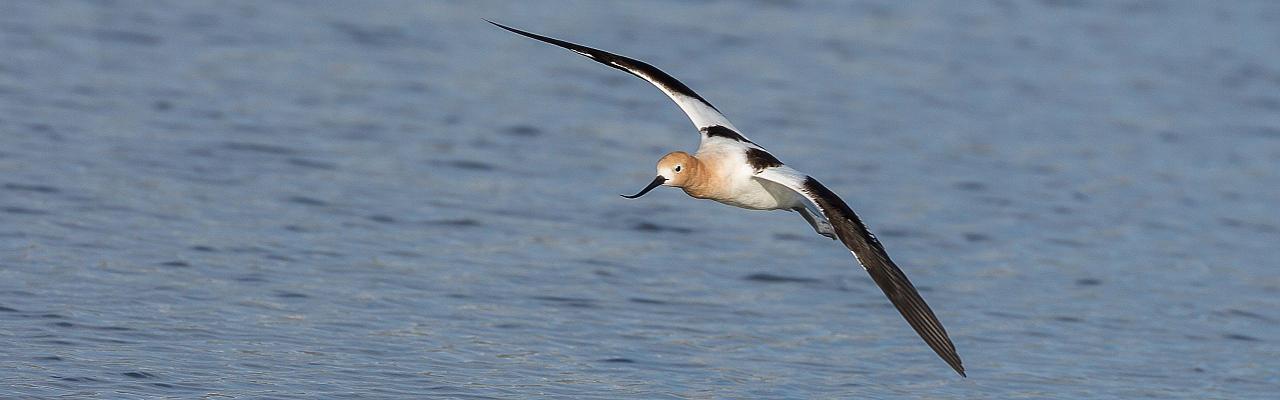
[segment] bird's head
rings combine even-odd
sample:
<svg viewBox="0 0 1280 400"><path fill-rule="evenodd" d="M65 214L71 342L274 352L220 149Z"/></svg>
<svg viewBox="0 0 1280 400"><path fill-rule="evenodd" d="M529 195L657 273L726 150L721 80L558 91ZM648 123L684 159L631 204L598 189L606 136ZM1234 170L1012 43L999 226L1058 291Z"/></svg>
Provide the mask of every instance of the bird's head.
<svg viewBox="0 0 1280 400"><path fill-rule="evenodd" d="M690 154L679 151L669 153L660 159L657 164L657 175L651 183L637 194L629 196L623 195L623 197L634 199L642 196L658 186L684 187L689 179L691 169L695 168L697 164L697 160Z"/></svg>

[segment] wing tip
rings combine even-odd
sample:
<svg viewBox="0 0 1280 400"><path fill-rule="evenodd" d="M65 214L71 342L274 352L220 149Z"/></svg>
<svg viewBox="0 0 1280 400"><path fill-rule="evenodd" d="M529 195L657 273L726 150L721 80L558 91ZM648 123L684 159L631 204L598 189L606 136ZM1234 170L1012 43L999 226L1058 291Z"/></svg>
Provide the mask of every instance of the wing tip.
<svg viewBox="0 0 1280 400"><path fill-rule="evenodd" d="M956 358L953 360L944 360L962 377L967 379L967 374L961 360L957 354L953 352L952 355Z"/></svg>
<svg viewBox="0 0 1280 400"><path fill-rule="evenodd" d="M916 332L935 353L957 373L963 377L967 377L963 362L948 335L935 317L929 318L932 314L931 309L927 314L903 315ZM931 333L927 332L928 328L935 328L938 330ZM919 320L920 317L926 317L923 321Z"/></svg>
<svg viewBox="0 0 1280 400"><path fill-rule="evenodd" d="M957 353L953 350L948 353L949 357L943 357L944 361L958 373L962 377L967 378L967 374L964 366L962 361Z"/></svg>
<svg viewBox="0 0 1280 400"><path fill-rule="evenodd" d="M481 18L482 20L491 24L498 27L511 32L526 36L528 36L528 33L508 26L495 22L486 18Z"/></svg>

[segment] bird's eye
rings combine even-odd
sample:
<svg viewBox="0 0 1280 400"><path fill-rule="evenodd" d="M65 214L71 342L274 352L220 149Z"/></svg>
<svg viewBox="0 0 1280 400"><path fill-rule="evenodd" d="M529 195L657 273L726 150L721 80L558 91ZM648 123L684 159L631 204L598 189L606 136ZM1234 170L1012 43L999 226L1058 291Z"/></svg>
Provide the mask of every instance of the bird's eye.
<svg viewBox="0 0 1280 400"><path fill-rule="evenodd" d="M680 165L676 165L674 168L674 172L678 172L677 173L681 172L682 168L682 166Z"/></svg>

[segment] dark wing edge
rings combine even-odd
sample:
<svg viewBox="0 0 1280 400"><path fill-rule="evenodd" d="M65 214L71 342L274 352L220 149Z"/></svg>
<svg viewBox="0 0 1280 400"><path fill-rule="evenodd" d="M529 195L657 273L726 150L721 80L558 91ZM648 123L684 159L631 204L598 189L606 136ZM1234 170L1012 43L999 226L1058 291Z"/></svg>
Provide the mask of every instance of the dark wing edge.
<svg viewBox="0 0 1280 400"><path fill-rule="evenodd" d="M687 86L675 78L655 67L642 61L593 48L541 35L510 27L485 19L485 21L508 31L524 36L568 49L601 63L626 72L646 80L661 88L696 99L713 109L716 108Z"/></svg>
<svg viewBox="0 0 1280 400"><path fill-rule="evenodd" d="M483 19L487 22L510 32L564 48L606 65L623 71L640 78L656 86L673 100L691 120L703 135L704 140L709 137L716 136L713 131L719 129L722 133L726 128L744 142L749 142L738 133L736 128L711 104L687 86L672 76L647 63L627 57L585 46L509 27L489 20ZM708 129L713 130L712 134L708 134Z"/></svg>
<svg viewBox="0 0 1280 400"><path fill-rule="evenodd" d="M787 187L802 195L820 209L836 231L836 236L851 252L919 336L949 365L961 376L966 376L962 362L944 328L931 309L906 276L889 257L884 248L861 220L842 199L815 179L791 168L779 165L758 170L755 176Z"/></svg>
<svg viewBox="0 0 1280 400"><path fill-rule="evenodd" d="M854 255L910 325L931 348L961 376L966 376L962 362L944 328L931 309L906 276L889 257L881 244L858 217L844 201L815 179L807 177L802 186L802 192L822 210L836 231L839 238Z"/></svg>

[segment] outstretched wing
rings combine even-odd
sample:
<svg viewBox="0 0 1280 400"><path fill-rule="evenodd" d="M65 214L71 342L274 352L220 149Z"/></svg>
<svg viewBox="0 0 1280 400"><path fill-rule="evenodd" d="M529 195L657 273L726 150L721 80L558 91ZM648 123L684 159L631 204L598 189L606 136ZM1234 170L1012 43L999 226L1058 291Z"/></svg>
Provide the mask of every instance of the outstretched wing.
<svg viewBox="0 0 1280 400"><path fill-rule="evenodd" d="M776 166L760 170L755 177L783 185L802 195L819 208L834 228L837 236L846 246L887 296L901 314L929 346L960 375L965 376L963 365L943 326L903 272L895 264L875 237L844 201L815 179L786 166Z"/></svg>
<svg viewBox="0 0 1280 400"><path fill-rule="evenodd" d="M511 32L568 49L598 62L634 75L651 83L672 99L691 120L700 132L702 142L719 138L754 145L751 141L741 135L735 127L716 108L687 86L668 74L644 62L608 52L512 28L486 19L485 21Z"/></svg>

